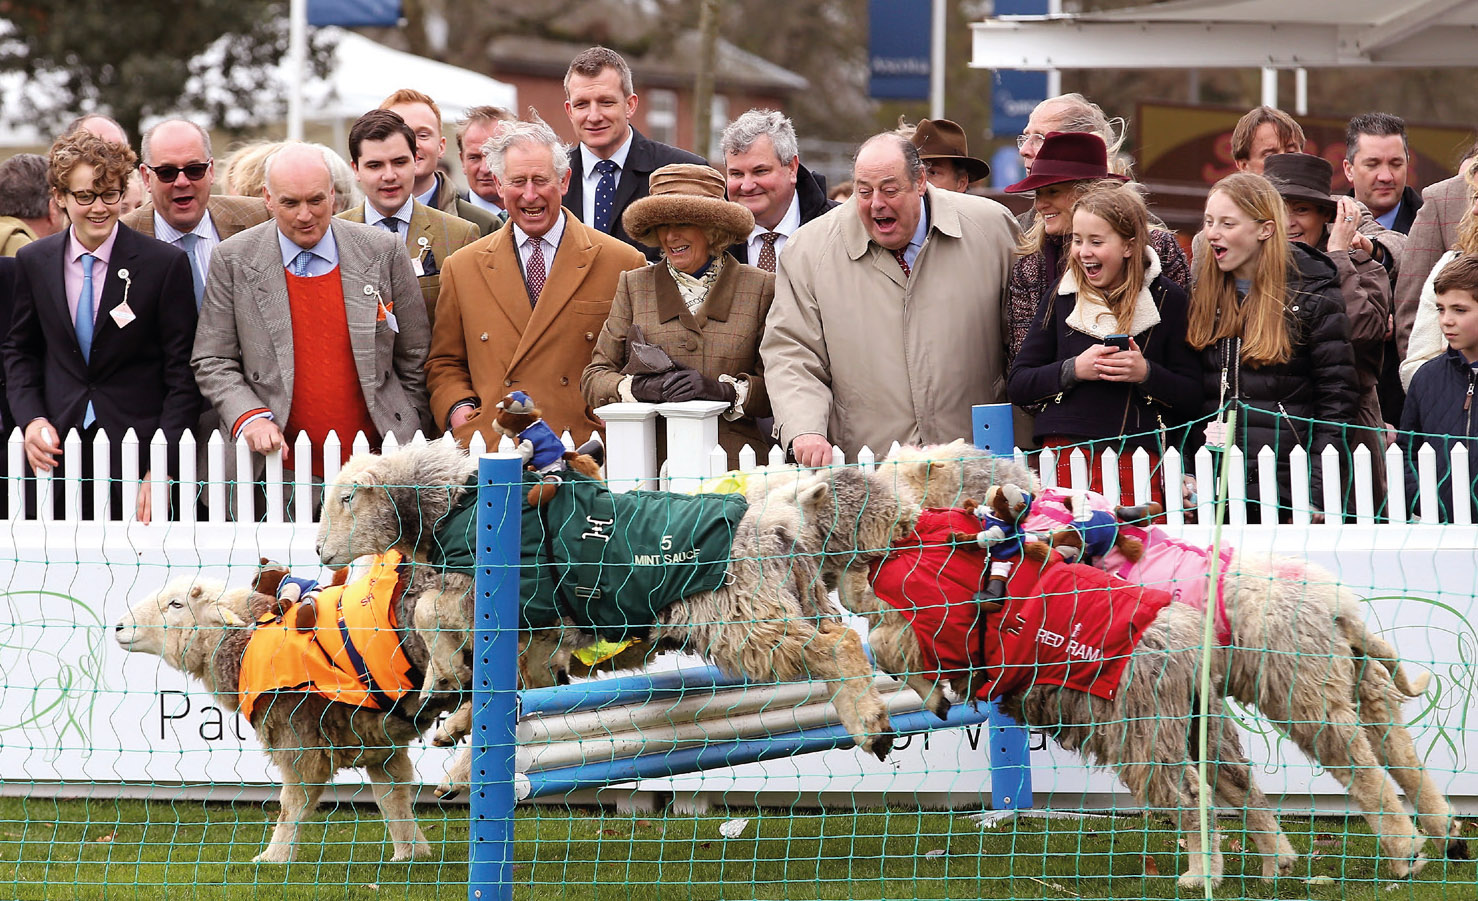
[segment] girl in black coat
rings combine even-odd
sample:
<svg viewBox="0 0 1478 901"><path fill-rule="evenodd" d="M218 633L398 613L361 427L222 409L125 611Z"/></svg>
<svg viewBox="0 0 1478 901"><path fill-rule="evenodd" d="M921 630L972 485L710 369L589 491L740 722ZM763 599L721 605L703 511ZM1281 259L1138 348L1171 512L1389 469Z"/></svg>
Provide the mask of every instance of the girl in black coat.
<svg viewBox="0 0 1478 901"><path fill-rule="evenodd" d="M1249 499L1259 496L1258 452L1271 446L1276 456L1279 503L1288 518L1291 480L1289 454L1296 445L1308 451L1315 475L1310 497L1313 508L1321 508L1320 455L1327 445L1345 449L1343 427L1354 421L1356 381L1347 319L1334 265L1320 252L1288 242L1285 205L1273 185L1261 176L1240 171L1217 182L1208 198L1204 223L1208 251L1195 261L1196 277L1190 303L1188 342L1203 353L1206 413L1214 417L1203 432L1207 445L1222 446L1228 409L1237 409L1236 445L1245 453Z"/></svg>
<svg viewBox="0 0 1478 901"><path fill-rule="evenodd" d="M1110 447L1120 454L1120 484L1124 503L1133 504L1132 452L1139 447L1149 451L1152 467L1158 464L1167 427L1181 424L1198 414L1202 394L1200 358L1185 343L1188 299L1182 288L1161 275L1159 259L1149 243L1149 214L1143 200L1134 189L1109 184L1091 190L1074 204L1068 266L1052 298L1039 306L1009 375L1008 394L1012 402L1037 409L1034 438L1047 448L1091 443L1090 489L1102 491L1100 453ZM1071 485L1070 453L1058 454L1059 484ZM1153 499L1163 502L1160 486L1154 482Z"/></svg>

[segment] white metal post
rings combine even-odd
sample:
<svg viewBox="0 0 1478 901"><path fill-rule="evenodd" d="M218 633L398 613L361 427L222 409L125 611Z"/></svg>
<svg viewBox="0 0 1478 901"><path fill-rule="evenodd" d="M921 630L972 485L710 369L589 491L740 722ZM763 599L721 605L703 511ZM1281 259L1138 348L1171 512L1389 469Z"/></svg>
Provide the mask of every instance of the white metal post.
<svg viewBox="0 0 1478 901"><path fill-rule="evenodd" d="M289 50L287 62L288 100L287 139L292 140L302 140L304 115L303 102L303 86L308 74L307 57L307 0L290 0L289 14L290 18Z"/></svg>
<svg viewBox="0 0 1478 901"><path fill-rule="evenodd" d="M933 0L932 5L931 37L930 90L930 118L937 120L945 117L946 18L947 5L945 0Z"/></svg>
<svg viewBox="0 0 1478 901"><path fill-rule="evenodd" d="M1262 67L1261 101L1262 105L1276 108L1278 104L1278 69L1271 67Z"/></svg>

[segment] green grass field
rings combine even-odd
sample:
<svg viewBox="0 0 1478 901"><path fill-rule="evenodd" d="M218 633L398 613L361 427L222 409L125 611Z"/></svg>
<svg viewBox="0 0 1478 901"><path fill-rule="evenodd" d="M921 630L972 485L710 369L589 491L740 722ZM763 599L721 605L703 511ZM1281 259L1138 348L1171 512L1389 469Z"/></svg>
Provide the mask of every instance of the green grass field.
<svg viewBox="0 0 1478 901"><path fill-rule="evenodd" d="M514 897L528 901L575 899L646 901L770 898L779 899L1075 899L1197 898L1175 886L1186 857L1164 819L1132 816L1070 820L1027 819L983 831L965 815L897 810L850 812L743 810L698 817L629 815L586 809L529 808L518 812ZM391 864L385 832L373 806L328 806L303 830L299 862L286 866L249 863L266 842L277 805L122 801L56 801L0 798L0 899L466 899L467 825L464 811L422 807L417 814L435 853L429 861ZM1377 879L1373 840L1362 820L1285 818L1283 827L1302 856L1296 878L1268 882L1257 877L1261 865L1239 823L1222 822L1227 877L1216 898L1399 899L1470 901L1478 897L1474 863L1435 860L1414 880ZM724 839L718 827L733 816L752 820L739 838Z"/></svg>

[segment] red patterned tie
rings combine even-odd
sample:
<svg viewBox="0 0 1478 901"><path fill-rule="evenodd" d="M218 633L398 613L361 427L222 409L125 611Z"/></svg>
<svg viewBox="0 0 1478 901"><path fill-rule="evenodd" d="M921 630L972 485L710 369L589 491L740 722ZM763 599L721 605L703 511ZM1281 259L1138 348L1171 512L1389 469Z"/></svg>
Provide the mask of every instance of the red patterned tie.
<svg viewBox="0 0 1478 901"><path fill-rule="evenodd" d="M899 264L906 279L911 276L911 268L906 259L905 253L906 248L893 251L891 252Z"/></svg>
<svg viewBox="0 0 1478 901"><path fill-rule="evenodd" d="M542 250L542 239L537 237L529 238L530 250L527 265L527 283L531 304L536 305L541 294L546 280L546 266Z"/></svg>

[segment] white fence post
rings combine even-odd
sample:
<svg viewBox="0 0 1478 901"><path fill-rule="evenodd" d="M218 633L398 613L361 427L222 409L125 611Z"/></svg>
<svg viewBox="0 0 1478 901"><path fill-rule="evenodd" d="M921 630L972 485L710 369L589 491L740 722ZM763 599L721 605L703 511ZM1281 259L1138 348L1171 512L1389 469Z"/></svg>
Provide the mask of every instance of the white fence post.
<svg viewBox="0 0 1478 901"><path fill-rule="evenodd" d="M1420 522L1434 525L1440 521L1439 502L1437 491L1436 453L1429 442L1424 442L1417 453L1420 513Z"/></svg>
<svg viewBox="0 0 1478 901"><path fill-rule="evenodd" d="M665 419L669 490L683 492L695 490L707 474L708 453L718 442L718 418L728 405L721 401L688 401L658 405L657 410Z"/></svg>
<svg viewBox="0 0 1478 901"><path fill-rule="evenodd" d="M1455 524L1468 525L1472 523L1471 502L1470 460L1465 442L1453 442L1451 448L1449 484L1452 496L1451 521Z"/></svg>
<svg viewBox="0 0 1478 901"><path fill-rule="evenodd" d="M122 493L122 507L120 518L126 522L135 512L138 498L139 484L136 476L140 472L139 465L140 440L133 428L129 428L123 436L121 469L116 477L121 481ZM111 519L111 509L107 515L97 514L97 520ZM104 489L111 502L111 492L107 490L107 483L98 483L104 485Z"/></svg>
<svg viewBox="0 0 1478 901"><path fill-rule="evenodd" d="M179 443L179 498L178 521L184 524L192 524L196 522L196 509L201 497L199 489L197 467L197 447L193 432L187 428L181 435Z"/></svg>
<svg viewBox="0 0 1478 901"><path fill-rule="evenodd" d="M1373 481L1374 473L1370 451L1364 444L1356 445L1353 453L1352 474L1355 502L1356 523L1364 525L1374 524L1375 520L1374 488Z"/></svg>
<svg viewBox="0 0 1478 901"><path fill-rule="evenodd" d="M168 441L161 428L156 430L149 443L149 463L148 470L150 477L149 484L140 487L150 492L151 522L166 522L169 517ZM125 520L131 514L136 515L136 509L123 511Z"/></svg>
<svg viewBox="0 0 1478 901"><path fill-rule="evenodd" d="M1341 491L1342 477L1338 450L1334 445L1328 445L1321 453L1323 508L1326 523L1340 523L1343 512L1342 505L1343 499Z"/></svg>
<svg viewBox="0 0 1478 901"><path fill-rule="evenodd" d="M1406 461L1399 444L1392 444L1385 450L1387 490L1388 495L1387 520L1392 523L1403 523L1408 521L1408 514L1405 479L1406 469Z"/></svg>
<svg viewBox="0 0 1478 901"><path fill-rule="evenodd" d="M654 488L657 473L656 444L656 407L650 404L618 403L601 406L593 412L606 424L606 459L605 466L608 483L614 491L623 491Z"/></svg>
<svg viewBox="0 0 1478 901"><path fill-rule="evenodd" d="M1291 523L1308 526L1312 521L1312 510L1310 500L1310 479L1308 454L1302 446L1295 446L1290 453L1290 503L1292 510Z"/></svg>
<svg viewBox="0 0 1478 901"><path fill-rule="evenodd" d="M66 471L63 486L63 517L65 521L74 522L81 520L81 494L87 487L82 480L82 464L83 454L81 437L76 428L68 431L63 441L63 453L62 458Z"/></svg>

